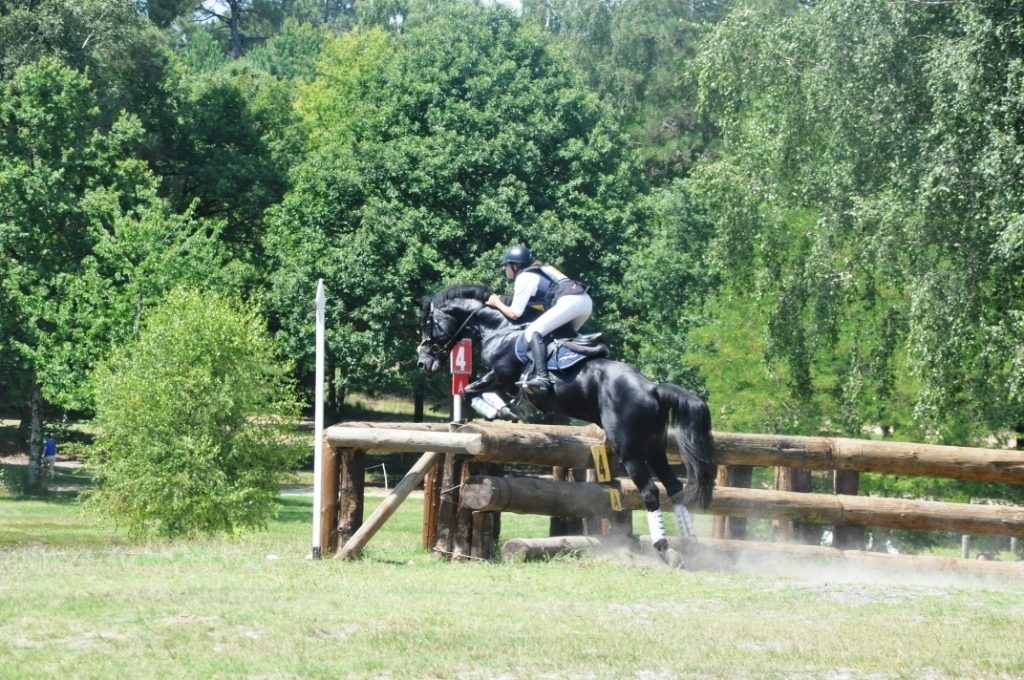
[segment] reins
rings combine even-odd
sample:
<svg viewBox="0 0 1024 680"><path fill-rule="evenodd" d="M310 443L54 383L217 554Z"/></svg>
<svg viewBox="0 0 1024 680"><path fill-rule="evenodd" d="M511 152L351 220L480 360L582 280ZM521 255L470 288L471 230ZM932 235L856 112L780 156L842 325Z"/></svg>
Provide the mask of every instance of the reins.
<svg viewBox="0 0 1024 680"><path fill-rule="evenodd" d="M424 339L420 344L421 347L425 345L432 345L431 351L438 355L442 356L448 354L452 349L458 340L459 336L476 314L483 310L486 305L482 305L468 315L456 331L452 334L450 334L448 339L445 344L439 347L433 343L431 339ZM431 304L431 312L435 308Z"/></svg>

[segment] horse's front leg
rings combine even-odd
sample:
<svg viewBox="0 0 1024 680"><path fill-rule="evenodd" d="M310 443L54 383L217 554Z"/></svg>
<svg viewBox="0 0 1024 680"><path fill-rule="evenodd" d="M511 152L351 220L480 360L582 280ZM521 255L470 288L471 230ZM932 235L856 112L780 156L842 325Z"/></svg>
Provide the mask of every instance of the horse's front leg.
<svg viewBox="0 0 1024 680"><path fill-rule="evenodd" d="M467 386L462 395L469 400L471 405L475 411L488 420L500 419L514 421L518 421L519 417L510 407L496 392L500 385L500 381L496 373L492 370L476 381Z"/></svg>
<svg viewBox="0 0 1024 680"><path fill-rule="evenodd" d="M482 395L483 393L492 391L497 388L498 381L495 372L492 370L489 371L479 379L467 385L463 392L463 396L467 399L471 400Z"/></svg>

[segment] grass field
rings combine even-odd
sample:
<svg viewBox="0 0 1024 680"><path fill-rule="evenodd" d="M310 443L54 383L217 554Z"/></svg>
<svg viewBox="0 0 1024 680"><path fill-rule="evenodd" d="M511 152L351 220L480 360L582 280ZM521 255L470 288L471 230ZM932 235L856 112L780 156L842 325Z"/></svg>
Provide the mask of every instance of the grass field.
<svg viewBox="0 0 1024 680"><path fill-rule="evenodd" d="M74 494L55 494L45 499L0 498L0 678L643 678L963 678L1024 677L1024 583L944 580L921 574L910 580L872 580L820 571L781 575L674 571L645 562L628 563L607 558L560 559L540 564L444 563L418 549L421 503L411 498L372 542L362 562L308 561L311 509L309 497L280 497L280 515L267 532L226 540L133 544L115 529L97 526L80 514ZM503 536L542 536L548 527L543 519L504 515Z"/></svg>

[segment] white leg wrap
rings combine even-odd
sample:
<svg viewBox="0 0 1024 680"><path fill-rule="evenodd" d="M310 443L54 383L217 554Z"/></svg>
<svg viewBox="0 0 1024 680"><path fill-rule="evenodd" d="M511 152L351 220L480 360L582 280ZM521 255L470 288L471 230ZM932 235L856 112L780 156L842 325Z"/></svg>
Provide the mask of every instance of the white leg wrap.
<svg viewBox="0 0 1024 680"><path fill-rule="evenodd" d="M693 523L692 516L682 503L674 503L673 506L680 535L684 538L696 539L696 535Z"/></svg>
<svg viewBox="0 0 1024 680"><path fill-rule="evenodd" d="M649 529L652 544L656 543L661 540L665 539L666 535L663 515L661 510L651 512L650 510L647 514Z"/></svg>

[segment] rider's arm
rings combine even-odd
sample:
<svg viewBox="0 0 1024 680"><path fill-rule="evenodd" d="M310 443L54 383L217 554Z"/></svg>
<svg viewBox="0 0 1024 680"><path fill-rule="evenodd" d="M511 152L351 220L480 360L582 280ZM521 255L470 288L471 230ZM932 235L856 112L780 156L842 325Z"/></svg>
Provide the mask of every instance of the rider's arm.
<svg viewBox="0 0 1024 680"><path fill-rule="evenodd" d="M486 304L499 310L504 316L513 321L517 320L519 316L510 306L505 304L501 296L497 294L492 294L487 300Z"/></svg>
<svg viewBox="0 0 1024 680"><path fill-rule="evenodd" d="M488 299L487 304L498 309L509 319L515 321L523 314L531 297L536 291L540 281L539 275L532 272L523 272L516 277L513 297L511 303L506 305L500 296L493 295Z"/></svg>

